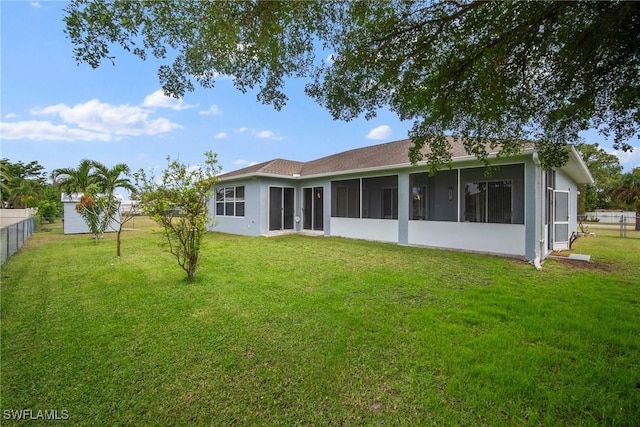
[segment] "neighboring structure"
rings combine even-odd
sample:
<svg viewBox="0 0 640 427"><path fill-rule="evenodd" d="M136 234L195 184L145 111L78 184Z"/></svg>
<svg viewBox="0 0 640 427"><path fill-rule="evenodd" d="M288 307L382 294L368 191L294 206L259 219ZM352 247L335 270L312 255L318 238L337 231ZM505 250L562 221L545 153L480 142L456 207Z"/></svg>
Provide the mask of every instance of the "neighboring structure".
<svg viewBox="0 0 640 427"><path fill-rule="evenodd" d="M500 166L488 175L484 166L473 156L468 155L461 144L451 140L453 156L451 169L441 170L430 177L424 164L412 165L408 159L408 151L412 144L410 139L352 150L308 162L301 162L276 159L221 175L209 206L215 222L211 230L248 235L266 235L285 232L300 232L398 243L515 256L538 262L554 250L568 249L571 233L577 229L577 184L593 182L590 172L573 146L568 146L569 160L562 168L546 171L541 169L536 151L528 148L519 156L506 159L493 159L492 165Z"/></svg>
<svg viewBox="0 0 640 427"><path fill-rule="evenodd" d="M61 200L63 204L63 234L75 234L90 233L89 227L81 216L75 209L76 205L78 204L82 195L77 193L69 195L62 193ZM118 211L112 222L107 228L106 232L113 232L118 230L120 219L120 211ZM122 201L122 196L116 195L115 197Z"/></svg>
<svg viewBox="0 0 640 427"><path fill-rule="evenodd" d="M5 261L21 248L28 239L35 231L35 219L34 217L37 212L37 208L29 208L25 209L0 209L0 265L4 264Z"/></svg>
<svg viewBox="0 0 640 427"><path fill-rule="evenodd" d="M23 221L26 219L33 218L37 212L37 208L15 209L8 209L4 208L0 210L0 228L4 228L9 226Z"/></svg>

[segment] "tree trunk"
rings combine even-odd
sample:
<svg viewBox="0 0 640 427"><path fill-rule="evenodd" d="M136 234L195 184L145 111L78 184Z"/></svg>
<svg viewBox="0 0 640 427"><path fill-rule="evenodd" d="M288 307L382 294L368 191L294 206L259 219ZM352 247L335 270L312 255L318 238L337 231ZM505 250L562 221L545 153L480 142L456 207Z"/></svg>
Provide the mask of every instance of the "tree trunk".
<svg viewBox="0 0 640 427"><path fill-rule="evenodd" d="M191 253L187 261L188 265L187 272L188 279L187 277L188 282L193 282L195 279L195 273L197 268L198 258L198 253Z"/></svg>
<svg viewBox="0 0 640 427"><path fill-rule="evenodd" d="M117 232L117 256L120 257L121 255L121 239L120 241L121 233L121 227L120 227Z"/></svg>
<svg viewBox="0 0 640 427"><path fill-rule="evenodd" d="M187 271L187 280L188 282L192 282L195 280L195 276L196 266L193 264L189 264Z"/></svg>
<svg viewBox="0 0 640 427"><path fill-rule="evenodd" d="M636 206L636 212L635 225L635 229L636 231L640 231L640 204L639 202Z"/></svg>

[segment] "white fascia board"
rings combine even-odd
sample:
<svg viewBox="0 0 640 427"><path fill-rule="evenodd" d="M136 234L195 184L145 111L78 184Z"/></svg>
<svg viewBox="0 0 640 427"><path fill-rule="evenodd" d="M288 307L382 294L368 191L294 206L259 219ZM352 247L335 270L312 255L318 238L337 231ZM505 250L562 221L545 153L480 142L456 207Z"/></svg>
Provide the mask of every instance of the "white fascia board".
<svg viewBox="0 0 640 427"><path fill-rule="evenodd" d="M569 154L569 158L566 164L559 169L568 174L577 184L594 184L594 179L586 164L582 159L575 146L569 144L568 148Z"/></svg>
<svg viewBox="0 0 640 427"><path fill-rule="evenodd" d="M415 164L407 163L380 166L367 168L361 168L348 170L301 176L296 179L305 179L341 175L358 174L363 173L396 169L405 169L423 166L427 166L427 161L422 161ZM452 158L452 164L462 163L472 161L477 161L478 159L473 155L469 155ZM521 156L529 155L535 151L531 149L524 150L518 155L506 158L502 158L500 163L496 164L509 164L514 163L509 160ZM494 159L497 157L497 153L493 153L488 156L489 159Z"/></svg>
<svg viewBox="0 0 640 427"><path fill-rule="evenodd" d="M276 174L260 172L253 173L248 173L240 175L236 175L228 178L222 177L218 177L218 183L235 181L238 180L243 180L256 178L261 177L273 178L284 179L291 179L296 180L302 178L304 178L297 175L292 175Z"/></svg>

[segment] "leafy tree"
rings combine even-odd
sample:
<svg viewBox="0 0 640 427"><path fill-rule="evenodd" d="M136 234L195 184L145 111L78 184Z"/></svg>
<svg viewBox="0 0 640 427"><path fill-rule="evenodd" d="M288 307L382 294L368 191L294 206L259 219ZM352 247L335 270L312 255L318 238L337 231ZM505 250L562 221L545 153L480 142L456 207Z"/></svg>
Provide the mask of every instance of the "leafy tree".
<svg viewBox="0 0 640 427"><path fill-rule="evenodd" d="M38 216L52 224L57 218L61 218L63 212L59 189L55 186L51 184L47 184L44 189L42 197L37 206L38 208Z"/></svg>
<svg viewBox="0 0 640 427"><path fill-rule="evenodd" d="M576 147L586 165L587 165L594 179L594 184L590 185L581 185L579 189L580 193L578 201L578 209L580 213L589 212L593 211L597 208L606 209L611 207L611 199L608 191L612 184L618 180L623 169L617 156L608 153L597 144L591 144L581 143Z"/></svg>
<svg viewBox="0 0 640 427"><path fill-rule="evenodd" d="M116 253L119 258L121 255L121 235L124 225L131 220L137 215L137 207L135 204L131 204L128 209L124 210L122 209L122 205L123 204L119 203L120 215L118 222L118 227L116 231Z"/></svg>
<svg viewBox="0 0 640 427"><path fill-rule="evenodd" d="M155 221L162 226L164 238L170 253L175 256L179 265L187 274L187 280L191 282L195 279L195 274L199 259L199 254L202 243L202 238L207 231L209 197L217 180L216 176L221 169L217 164L217 155L209 151L204 154L206 158L203 166L192 168L168 157L168 165L158 181L155 176L148 177L142 169L136 173L138 185L138 195L143 205L143 210Z"/></svg>
<svg viewBox="0 0 640 427"><path fill-rule="evenodd" d="M635 207L636 216L635 227L635 231L640 231L640 167L636 167L630 172L623 175L622 176L617 184L611 188L610 193L613 199L619 201L619 202L631 207Z"/></svg>
<svg viewBox="0 0 640 427"><path fill-rule="evenodd" d="M46 183L44 167L36 161L32 161L26 164L21 161L14 163L5 158L0 160L0 187L2 194L2 207L15 208L19 209L32 207L36 207L42 196Z"/></svg>
<svg viewBox="0 0 640 427"><path fill-rule="evenodd" d="M195 87L193 79L206 88L213 87L219 74L231 75L238 90L258 89L258 99L279 109L286 103L285 78L292 77L312 78L305 90L337 119L350 120L362 114L371 119L382 106L388 106L402 119L415 121L409 134L415 144L408 155L412 161L422 160L421 148L426 145L431 149L427 159L433 169L449 162L452 154L444 135L446 131L464 139L466 151L486 161L488 148L500 147L502 156L521 151L525 140L534 139L544 167L561 165L568 159L564 144L579 142L579 131L595 127L614 138L615 149L631 150L628 139L638 134L640 117L637 113L640 85L638 42L640 34L640 2L612 1L476 2L471 0L427 2L422 1L310 2L258 2L168 0L160 2L124 2L113 0L73 0L65 11L66 31L73 44L76 60L98 67L104 59L114 62L111 45L117 44L141 58L174 56L172 63L161 65L158 75L165 92L179 98ZM317 61L321 44L323 54L332 53L332 61Z"/></svg>

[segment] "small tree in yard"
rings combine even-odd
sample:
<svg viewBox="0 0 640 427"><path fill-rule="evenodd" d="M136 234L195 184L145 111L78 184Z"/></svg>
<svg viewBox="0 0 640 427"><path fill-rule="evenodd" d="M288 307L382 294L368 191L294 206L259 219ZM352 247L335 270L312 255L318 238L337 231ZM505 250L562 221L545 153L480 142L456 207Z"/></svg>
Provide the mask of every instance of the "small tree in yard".
<svg viewBox="0 0 640 427"><path fill-rule="evenodd" d="M119 209L120 203L112 194L97 194L97 186L93 183L87 191L81 196L80 201L76 204L75 209L84 220L88 227L96 242L103 236L104 232L108 229L115 217Z"/></svg>
<svg viewBox="0 0 640 427"><path fill-rule="evenodd" d="M120 203L114 195L116 188L122 188L131 191L135 190L128 177L130 173L129 168L126 164L120 163L110 168L96 161L86 159L81 161L77 169L71 168L62 168L52 171L52 178L67 195L75 193L82 193L79 203L76 204L75 209L84 220L97 242L108 228L113 228L113 222L117 220L117 215L120 208ZM123 224L121 220L118 232L117 251L120 256L120 232Z"/></svg>
<svg viewBox="0 0 640 427"><path fill-rule="evenodd" d="M180 266L187 274L187 281L194 281L203 236L207 231L209 197L212 193L220 168L217 164L217 155L208 150L205 154L206 159L203 166L190 167L167 156L168 166L163 172L161 177L158 181L154 176L147 177L142 169L136 175L139 195L144 211L155 221L162 226L164 236L169 252L175 256Z"/></svg>
<svg viewBox="0 0 640 427"><path fill-rule="evenodd" d="M124 225L132 219L137 215L137 208L135 204L131 204L127 210L120 209L120 218L117 222L116 237L116 252L118 257L122 256L121 255L121 235Z"/></svg>

